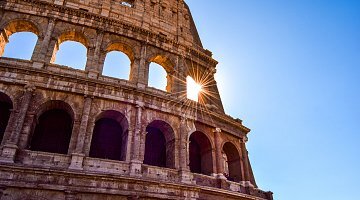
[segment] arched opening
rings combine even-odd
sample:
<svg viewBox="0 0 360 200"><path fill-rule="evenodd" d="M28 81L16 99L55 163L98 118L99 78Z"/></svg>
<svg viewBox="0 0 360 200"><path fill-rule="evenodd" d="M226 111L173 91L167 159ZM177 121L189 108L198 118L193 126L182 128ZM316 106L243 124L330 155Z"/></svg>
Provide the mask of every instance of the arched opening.
<svg viewBox="0 0 360 200"><path fill-rule="evenodd" d="M187 76L186 80L187 84L187 98L194 101L198 102L199 101L199 97L200 93L202 90L202 85L196 82L191 76Z"/></svg>
<svg viewBox="0 0 360 200"><path fill-rule="evenodd" d="M70 106L64 102L60 101L50 101L42 105L38 113L38 117L36 119L34 132L31 141L30 149L34 151L39 151L52 153L67 154L71 137L73 125L73 119L74 115L72 110Z"/></svg>
<svg viewBox="0 0 360 200"><path fill-rule="evenodd" d="M30 60L32 55L38 38L39 32L37 27L31 22L23 20L16 20L11 22L4 27L3 31L0 31L0 56L15 58L27 60Z"/></svg>
<svg viewBox="0 0 360 200"><path fill-rule="evenodd" d="M103 75L117 78L122 79L129 80L131 67L131 62L128 56L124 53L120 51L112 51L108 53L107 53L104 64L103 71Z"/></svg>
<svg viewBox="0 0 360 200"><path fill-rule="evenodd" d="M164 91L171 92L172 82L172 77L171 75L174 69L174 65L167 57L158 55L154 57L149 60L149 73L148 86L156 88Z"/></svg>
<svg viewBox="0 0 360 200"><path fill-rule="evenodd" d="M110 111L105 111L99 115L95 123L91 144L89 156L91 157L98 158L123 161L126 160L126 154L128 135L128 122L125 116L121 113L113 110L108 110Z"/></svg>
<svg viewBox="0 0 360 200"><path fill-rule="evenodd" d="M28 32L20 32L12 34L9 38L9 42L6 45L4 51L3 57L15 58L20 59L26 60L30 60L32 56L35 46L37 42L38 38L34 33Z"/></svg>
<svg viewBox="0 0 360 200"><path fill-rule="evenodd" d="M13 107L12 101L11 101L10 97L5 94L1 92L0 93L0 144L3 138L10 116L11 110Z"/></svg>
<svg viewBox="0 0 360 200"><path fill-rule="evenodd" d="M211 144L207 136L203 133L199 131L195 131L197 132L192 133L189 139L190 142L189 147L189 158L190 164L189 162L190 171L194 173L197 173L206 175L210 175L213 171L213 166L212 149Z"/></svg>
<svg viewBox="0 0 360 200"><path fill-rule="evenodd" d="M54 49L52 59L51 58L51 63L68 66L77 69L84 70L86 65L87 59L87 44L88 44L87 40L83 34L70 31L72 32L67 32L62 34L58 39Z"/></svg>
<svg viewBox="0 0 360 200"><path fill-rule="evenodd" d="M147 126L146 131L147 132L146 137L145 147L144 164L161 167L175 168L175 139L174 132L171 126L165 122L159 120L155 120Z"/></svg>
<svg viewBox="0 0 360 200"><path fill-rule="evenodd" d="M167 91L167 73L164 68L160 65L152 62L149 66L149 75L148 86L165 91Z"/></svg>
<svg viewBox="0 0 360 200"><path fill-rule="evenodd" d="M224 165L225 173L224 175L229 179L227 180L238 182L242 180L241 173L241 166L239 153L237 149L232 143L228 142L226 143L225 143L223 147L223 151L225 155L226 161L224 158Z"/></svg>

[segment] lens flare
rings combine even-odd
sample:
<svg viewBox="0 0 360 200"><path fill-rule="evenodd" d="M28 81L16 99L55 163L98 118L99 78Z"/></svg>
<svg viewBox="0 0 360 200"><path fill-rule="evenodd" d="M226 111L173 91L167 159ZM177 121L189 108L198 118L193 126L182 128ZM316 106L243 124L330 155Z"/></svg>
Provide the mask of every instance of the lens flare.
<svg viewBox="0 0 360 200"><path fill-rule="evenodd" d="M187 80L187 98L194 101L198 102L199 98L199 95L202 90L202 85L199 84L195 82L195 80L189 76L188 76L186 80Z"/></svg>

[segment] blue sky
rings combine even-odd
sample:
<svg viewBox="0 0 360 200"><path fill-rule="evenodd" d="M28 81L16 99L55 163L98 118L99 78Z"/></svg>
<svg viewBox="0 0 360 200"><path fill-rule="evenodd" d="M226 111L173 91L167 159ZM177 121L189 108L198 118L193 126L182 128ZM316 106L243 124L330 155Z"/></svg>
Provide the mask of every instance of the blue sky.
<svg viewBox="0 0 360 200"><path fill-rule="evenodd" d="M247 146L257 182L260 188L273 191L276 200L337 200L341 199L352 200L359 199L358 194L360 190L360 111L360 1L344 0L271 0L234 0L218 3L201 0L187 0L204 46L214 53L214 58L219 61L217 77L218 85L226 112L234 117L240 117L246 126L252 129Z"/></svg>
<svg viewBox="0 0 360 200"><path fill-rule="evenodd" d="M341 199L357 200L360 189L360 144L360 62L360 1L342 0L271 0L230 0L218 3L201 0L187 0L195 21L204 47L212 51L219 62L216 78L226 112L236 118L241 118L246 126L252 129L249 138L248 147L254 173L258 184L261 189L274 191L275 200L337 200ZM57 63L67 65L67 59L80 51L85 52L82 46L61 52L62 47L57 56ZM117 61L109 58L108 65L115 68L107 68L109 74L114 73L118 62L127 67L130 63L125 57ZM32 40L27 37L17 43L10 42L4 56L8 56L12 54L10 45L20 45L25 48L24 42ZM75 67L82 68L84 61L78 60ZM118 72L117 77L126 72ZM31 54L21 56L30 58Z"/></svg>

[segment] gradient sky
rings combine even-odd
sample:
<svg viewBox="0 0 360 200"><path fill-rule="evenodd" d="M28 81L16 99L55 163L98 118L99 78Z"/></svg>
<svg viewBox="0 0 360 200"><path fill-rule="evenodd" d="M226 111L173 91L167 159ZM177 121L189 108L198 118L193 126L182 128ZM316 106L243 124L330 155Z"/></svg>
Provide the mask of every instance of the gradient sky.
<svg viewBox="0 0 360 200"><path fill-rule="evenodd" d="M219 61L217 77L218 85L226 112L234 117L240 117L246 126L252 129L247 146L257 182L261 189L273 191L275 200L358 200L360 188L360 28L360 0L229 0L220 2L204 0L187 0L204 46L214 53L214 58Z"/></svg>
<svg viewBox="0 0 360 200"><path fill-rule="evenodd" d="M358 200L360 188L360 70L360 1L339 0L229 0L220 2L204 0L187 0L204 46L214 53L214 58L219 61L216 78L226 112L236 118L242 119L245 125L252 129L247 146L257 182L261 189L273 191L275 200ZM71 58L78 52L85 51L82 46L75 48L70 45L71 49L58 53L57 60L59 64L82 66L85 60ZM29 48L25 43L37 38L30 36L16 42L10 42L4 56L14 56L11 45ZM110 63L129 62L123 59L106 61ZM108 69L108 74L114 73L114 69ZM66 63L70 60L79 62L73 63ZM31 54L19 57L31 57Z"/></svg>

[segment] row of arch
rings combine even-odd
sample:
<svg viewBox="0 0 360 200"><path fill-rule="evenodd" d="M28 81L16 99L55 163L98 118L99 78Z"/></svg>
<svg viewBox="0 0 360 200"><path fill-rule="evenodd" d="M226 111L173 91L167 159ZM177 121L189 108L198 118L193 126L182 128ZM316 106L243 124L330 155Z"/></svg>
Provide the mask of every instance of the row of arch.
<svg viewBox="0 0 360 200"><path fill-rule="evenodd" d="M70 105L62 101L55 100L51 100L40 106L33 121L32 132L28 144L28 149L38 151L61 154L67 154L74 124L74 113ZM119 112L114 110L106 110L96 117L90 146L89 157L122 161L126 160L127 145L129 138L129 124L126 116ZM144 158L143 163L149 165L168 168L175 168L175 151L176 145L174 129L167 122L160 120L154 120L146 126L146 133ZM200 131L196 131L191 133L188 139L189 145L188 149L189 167L191 172L208 175L214 173L213 168L213 148L209 138L206 134ZM225 173L230 181L242 181L240 157L239 151L234 144L230 142L226 142L223 146L224 164ZM0 140L3 140L4 135L10 116L11 110L13 106L11 99L5 94L0 92Z"/></svg>
<svg viewBox="0 0 360 200"><path fill-rule="evenodd" d="M25 20L13 20L4 25L3 31L0 35L0 56L17 58L26 60L37 59L43 55L53 53L49 62L52 63L70 66L77 69L88 70L91 68L99 68L95 70L103 75L132 81L138 75L134 75L138 69L135 69L136 62L140 62L141 47L135 47L123 41L115 41L114 43L106 42L107 46L100 47L101 50L94 49L86 35L75 30L71 30L56 34L57 39L55 40L54 48L51 52L47 50L38 50L41 55L34 55L36 49L40 49L44 46L45 38L38 28L33 22ZM175 70L175 62L169 59L169 56L159 55L151 52L149 57L144 60L147 70L144 75L148 86L163 90L168 92L172 91L173 74ZM101 51L98 56L98 62L95 61L94 55L96 51ZM194 79L190 74L187 78ZM27 41L28 45L23 43ZM196 101L199 99L191 99Z"/></svg>

